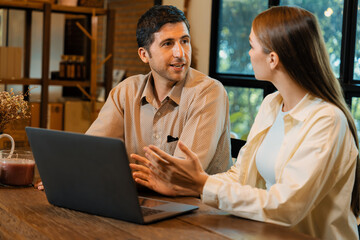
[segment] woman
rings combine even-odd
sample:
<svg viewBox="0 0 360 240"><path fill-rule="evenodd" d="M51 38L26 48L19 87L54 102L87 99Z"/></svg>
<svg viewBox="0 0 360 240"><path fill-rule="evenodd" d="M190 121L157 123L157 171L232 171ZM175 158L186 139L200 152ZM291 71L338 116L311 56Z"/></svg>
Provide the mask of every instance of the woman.
<svg viewBox="0 0 360 240"><path fill-rule="evenodd" d="M271 94L264 99L248 137L247 144L241 149L236 164L227 172L209 176L203 170L196 155L179 141L179 146L186 155L186 159L172 157L154 146L146 147L146 158L133 154L132 157L148 167L131 164L135 181L165 195L201 195L203 202L241 217L293 227L298 231L324 239L358 239L356 219L359 212L359 188L357 179L358 155L358 142L355 124L344 100L340 86L331 69L321 32L316 19L313 14L301 8L281 6L271 8L261 13L254 19L249 39L251 48L249 52L256 79L270 81L277 88L278 92Z"/></svg>

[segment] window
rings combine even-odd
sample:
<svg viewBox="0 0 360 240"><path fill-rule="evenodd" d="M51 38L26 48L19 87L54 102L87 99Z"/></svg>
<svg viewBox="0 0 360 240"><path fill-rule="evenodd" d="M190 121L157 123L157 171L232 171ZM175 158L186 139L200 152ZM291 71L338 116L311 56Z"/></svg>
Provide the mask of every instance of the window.
<svg viewBox="0 0 360 240"><path fill-rule="evenodd" d="M360 136L360 97L352 97L352 101L351 103L352 109L351 107L351 112L354 118L356 127L357 128L358 136Z"/></svg>
<svg viewBox="0 0 360 240"><path fill-rule="evenodd" d="M217 72L222 73L247 74L253 74L248 53L249 49L249 40L248 42L251 26L251 21L248 20L252 19L260 12L267 9L267 2L262 0L252 1L254 0L244 1L229 0L227 1L221 1L219 16L218 45L219 50L217 52Z"/></svg>
<svg viewBox="0 0 360 240"><path fill-rule="evenodd" d="M231 131L236 133L241 138L245 139L253 121L263 97L276 90L270 83L256 80L254 77L248 53L249 47L248 37L250 32L252 19L258 14L271 6L280 5L295 5L306 9L313 13L318 19L329 55L332 68L343 87L346 100L351 107L354 117L360 122L360 97L360 89L356 84L360 84L360 20L357 16L360 8L357 0L280 0L213 0L211 48L210 57L210 71L209 75L221 81L228 92L230 104ZM260 97L260 101L254 99ZM246 99L252 100L246 103Z"/></svg>
<svg viewBox="0 0 360 240"><path fill-rule="evenodd" d="M315 1L311 0L281 0L279 5L294 5L299 6L313 13L317 17L320 27L322 31L325 42L329 55L331 64L336 77L339 77L340 73L340 65L342 33L342 24L343 14L344 0L336 0L332 1L326 0L319 0Z"/></svg>
<svg viewBox="0 0 360 240"><path fill-rule="evenodd" d="M354 65L354 69L353 78L357 80L360 80L360 16L359 18L360 1L359 1L357 9L358 9L357 19L356 24L357 28L356 29L356 45L355 50Z"/></svg>
<svg viewBox="0 0 360 240"><path fill-rule="evenodd" d="M246 140L247 136L256 116L259 107L262 101L263 91L262 89L225 86L226 91L227 89L229 100L229 110L230 114L231 130L233 134L237 138L241 139Z"/></svg>

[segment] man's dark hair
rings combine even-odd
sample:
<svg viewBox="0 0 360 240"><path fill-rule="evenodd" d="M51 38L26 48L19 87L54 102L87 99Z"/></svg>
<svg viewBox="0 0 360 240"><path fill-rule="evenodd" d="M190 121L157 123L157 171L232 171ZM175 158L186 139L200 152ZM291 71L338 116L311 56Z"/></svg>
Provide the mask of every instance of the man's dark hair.
<svg viewBox="0 0 360 240"><path fill-rule="evenodd" d="M143 47L148 51L150 46L154 40L154 33L159 31L162 26L168 23L173 23L184 22L186 25L188 30L190 31L190 27L189 23L184 14L184 13L177 8L173 6L167 5L156 5L151 8L141 16L138 22L136 34L138 46Z"/></svg>

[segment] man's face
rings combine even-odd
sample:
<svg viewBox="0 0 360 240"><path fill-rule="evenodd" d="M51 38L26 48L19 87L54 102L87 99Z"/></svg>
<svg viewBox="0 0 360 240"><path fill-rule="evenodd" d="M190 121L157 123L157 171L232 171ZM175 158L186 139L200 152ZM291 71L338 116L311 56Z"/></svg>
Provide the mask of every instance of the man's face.
<svg viewBox="0 0 360 240"><path fill-rule="evenodd" d="M177 23L168 23L162 26L158 32L154 33L154 42L150 45L149 52L143 48L139 48L139 54L141 58L145 63L149 63L155 81L161 81L166 80L174 83L185 79L191 62L191 48L189 32L184 22L179 22Z"/></svg>

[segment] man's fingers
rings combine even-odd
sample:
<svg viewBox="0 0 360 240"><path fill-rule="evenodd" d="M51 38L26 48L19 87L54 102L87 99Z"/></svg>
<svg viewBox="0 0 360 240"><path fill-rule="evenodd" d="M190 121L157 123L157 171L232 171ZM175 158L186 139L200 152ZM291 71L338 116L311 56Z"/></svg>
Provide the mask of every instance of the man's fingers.
<svg viewBox="0 0 360 240"><path fill-rule="evenodd" d="M192 160L197 159L197 155L192 151L181 141L180 142L179 140L178 145L181 151L183 151L186 155L192 159Z"/></svg>
<svg viewBox="0 0 360 240"><path fill-rule="evenodd" d="M150 162L154 165L157 166L161 166L163 168L169 166L169 162L164 159L161 157L156 153L149 148L145 147L144 149L145 151L145 155Z"/></svg>
<svg viewBox="0 0 360 240"><path fill-rule="evenodd" d="M38 189L39 190L44 190L44 187L42 181L38 181L40 182L36 182L34 185L34 187Z"/></svg>
<svg viewBox="0 0 360 240"><path fill-rule="evenodd" d="M169 164L169 161L167 160L172 160L173 157L160 149L157 147L153 145L148 145L150 146L146 148L146 152L151 153L155 156L156 156L158 160L165 164Z"/></svg>
<svg viewBox="0 0 360 240"><path fill-rule="evenodd" d="M138 171L133 173L133 178L136 179L138 178L144 180L144 181L148 181L149 179L149 174L142 172Z"/></svg>
<svg viewBox="0 0 360 240"><path fill-rule="evenodd" d="M150 162L149 160L144 157L140 156L136 154L131 154L130 157L136 161L137 161L147 166Z"/></svg>
<svg viewBox="0 0 360 240"><path fill-rule="evenodd" d="M149 168L145 166L137 164L131 163L130 166L132 170L145 172L145 173L149 174L150 172Z"/></svg>
<svg viewBox="0 0 360 240"><path fill-rule="evenodd" d="M134 179L136 183L140 184L150 189L154 190L149 182L141 179L140 178L136 178Z"/></svg>

